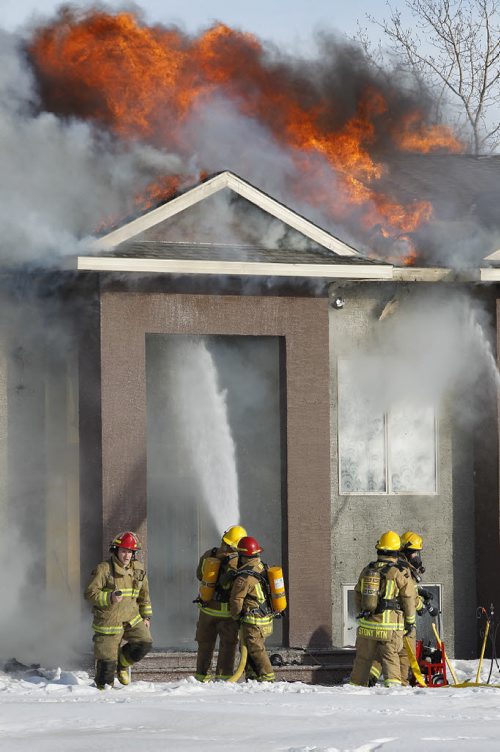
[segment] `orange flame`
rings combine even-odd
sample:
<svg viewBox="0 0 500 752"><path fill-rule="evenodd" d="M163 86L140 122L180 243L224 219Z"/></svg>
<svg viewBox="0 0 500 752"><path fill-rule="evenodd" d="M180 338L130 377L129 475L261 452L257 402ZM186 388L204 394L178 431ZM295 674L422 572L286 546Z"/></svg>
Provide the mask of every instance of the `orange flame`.
<svg viewBox="0 0 500 752"><path fill-rule="evenodd" d="M39 80L43 106L59 115L91 119L123 139L142 140L158 147L189 155L191 147L184 126L195 104L221 90L243 113L265 125L278 143L288 148L303 178L294 190L299 197L324 208L338 222L354 218L367 238L382 225L388 239L412 232L432 217L432 206L426 201L402 203L382 192L379 185L388 168L371 157L388 104L382 93L371 86L360 92L354 112L342 120L337 112L334 126L329 113L336 107L319 92L296 85L285 65L269 61L257 38L219 24L193 39L172 28L145 25L132 13L111 14L94 10L81 14L65 9L53 23L37 30L28 49ZM447 127L426 125L421 113L412 111L384 130L394 150L426 153L437 149L454 152L462 151L461 144ZM327 193L316 184L315 175L318 157L326 161L336 176L335 185ZM177 179L151 185L150 200L167 199L180 184Z"/></svg>

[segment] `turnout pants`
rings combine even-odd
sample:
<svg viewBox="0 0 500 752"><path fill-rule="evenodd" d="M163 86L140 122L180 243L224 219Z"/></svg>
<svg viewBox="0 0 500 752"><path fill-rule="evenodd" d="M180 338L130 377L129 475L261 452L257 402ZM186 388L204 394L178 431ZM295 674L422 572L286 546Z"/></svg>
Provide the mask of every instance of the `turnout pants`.
<svg viewBox="0 0 500 752"><path fill-rule="evenodd" d="M402 686L408 686L410 675L410 665L408 655L403 643L403 646L399 653L399 657L401 680ZM376 681L382 673L382 666L379 660L375 660L372 665L370 672L370 676ZM408 637L413 653L416 654L416 633L414 629Z"/></svg>
<svg viewBox="0 0 500 752"><path fill-rule="evenodd" d="M389 640L377 640L364 637L358 635L356 641L356 656L351 677L351 683L367 687L373 661L376 657L381 663L385 686L401 686L401 678L399 654L403 646L403 633L399 631L393 631Z"/></svg>
<svg viewBox="0 0 500 752"><path fill-rule="evenodd" d="M265 639L268 634L264 628L257 625L244 623L241 624L242 636L242 640L248 649L248 653L246 675L246 679L256 679L262 682L275 680L275 675L265 647Z"/></svg>
<svg viewBox="0 0 500 752"><path fill-rule="evenodd" d="M123 666L130 666L140 660L148 653L152 646L152 639L150 629L142 621L133 627L125 623L122 631L116 634L106 635L95 633L93 638L94 648L94 654L97 662L96 667L96 685L113 684L118 658ZM120 648L123 639L126 644Z"/></svg>
<svg viewBox="0 0 500 752"><path fill-rule="evenodd" d="M195 639L198 644L196 678L200 681L207 681L217 640L219 637L219 647L215 678L222 679L228 679L234 672L234 665L238 636L238 623L229 617L222 617L210 615L200 610Z"/></svg>

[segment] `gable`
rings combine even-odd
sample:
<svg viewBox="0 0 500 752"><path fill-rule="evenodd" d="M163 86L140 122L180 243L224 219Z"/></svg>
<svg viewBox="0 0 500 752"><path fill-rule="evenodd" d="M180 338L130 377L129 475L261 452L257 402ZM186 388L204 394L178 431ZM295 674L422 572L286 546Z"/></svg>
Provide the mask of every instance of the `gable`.
<svg viewBox="0 0 500 752"><path fill-rule="evenodd" d="M359 255L356 250L318 226L230 172L224 172L204 182L157 208L98 239L96 245L102 250L114 248L124 242L144 236L144 233L174 217L225 189L229 189L283 224L317 244L342 257L353 257Z"/></svg>

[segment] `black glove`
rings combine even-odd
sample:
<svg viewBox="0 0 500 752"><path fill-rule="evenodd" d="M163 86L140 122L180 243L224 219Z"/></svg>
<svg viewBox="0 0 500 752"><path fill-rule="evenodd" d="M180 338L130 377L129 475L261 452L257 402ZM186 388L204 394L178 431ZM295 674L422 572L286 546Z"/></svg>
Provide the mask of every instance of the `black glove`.
<svg viewBox="0 0 500 752"><path fill-rule="evenodd" d="M404 629L404 636L405 636L409 637L416 628L415 624L412 624L405 622Z"/></svg>
<svg viewBox="0 0 500 752"><path fill-rule="evenodd" d="M419 588L418 592L424 601L428 601L433 600L433 593L423 588Z"/></svg>
<svg viewBox="0 0 500 752"><path fill-rule="evenodd" d="M434 618L435 617L439 614L439 609L435 606L428 604L426 604L426 608L430 616Z"/></svg>

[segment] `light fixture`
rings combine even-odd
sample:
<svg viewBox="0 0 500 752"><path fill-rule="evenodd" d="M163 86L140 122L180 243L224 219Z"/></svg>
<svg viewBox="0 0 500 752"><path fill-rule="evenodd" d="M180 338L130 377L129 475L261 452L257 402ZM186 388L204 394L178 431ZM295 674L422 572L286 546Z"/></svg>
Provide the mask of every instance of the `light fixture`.
<svg viewBox="0 0 500 752"><path fill-rule="evenodd" d="M333 298L332 297L331 304L332 308L337 309L341 309L345 306L345 301L343 297L337 296Z"/></svg>

